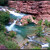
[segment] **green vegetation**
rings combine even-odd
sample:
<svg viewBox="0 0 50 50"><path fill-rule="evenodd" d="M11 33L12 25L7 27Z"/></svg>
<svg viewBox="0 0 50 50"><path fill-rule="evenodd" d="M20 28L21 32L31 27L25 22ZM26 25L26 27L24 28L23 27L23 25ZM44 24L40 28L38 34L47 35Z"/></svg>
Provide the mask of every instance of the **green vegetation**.
<svg viewBox="0 0 50 50"><path fill-rule="evenodd" d="M41 25L42 24L42 20L41 19L38 23L38 25Z"/></svg>
<svg viewBox="0 0 50 50"><path fill-rule="evenodd" d="M31 23L31 19L27 19L27 22L30 23Z"/></svg>
<svg viewBox="0 0 50 50"><path fill-rule="evenodd" d="M0 11L0 45L3 45L9 49L17 49L21 48L17 45L19 44L15 44L17 43L13 41L12 38L15 37L16 37L16 33L12 31L8 32L7 34L7 32L5 28L5 24L7 24L9 22L10 16L8 12L6 12ZM5 33L6 33L6 34L5 35ZM9 33L9 36L8 34Z"/></svg>
<svg viewBox="0 0 50 50"><path fill-rule="evenodd" d="M16 32L12 31L10 31L9 34L11 38L16 37Z"/></svg>
<svg viewBox="0 0 50 50"><path fill-rule="evenodd" d="M45 20L45 25L48 26L48 22L49 21Z"/></svg>
<svg viewBox="0 0 50 50"><path fill-rule="evenodd" d="M36 47L31 49L38 49L38 50L42 48L39 47Z"/></svg>
<svg viewBox="0 0 50 50"><path fill-rule="evenodd" d="M50 21L49 23L46 19L45 21L45 26L50 27Z"/></svg>
<svg viewBox="0 0 50 50"><path fill-rule="evenodd" d="M32 17L35 21L36 17L33 17L32 15Z"/></svg>
<svg viewBox="0 0 50 50"><path fill-rule="evenodd" d="M50 22L48 22L48 27L50 27Z"/></svg>
<svg viewBox="0 0 50 50"><path fill-rule="evenodd" d="M0 25L0 31L3 30L1 31L5 30L5 26L1 24Z"/></svg>
<svg viewBox="0 0 50 50"><path fill-rule="evenodd" d="M42 26L38 26L37 29L36 35L39 37L44 36L41 34L43 34L42 30Z"/></svg>
<svg viewBox="0 0 50 50"><path fill-rule="evenodd" d="M46 41L49 42L50 42L50 38L46 37Z"/></svg>
<svg viewBox="0 0 50 50"><path fill-rule="evenodd" d="M7 5L8 1L9 0L0 0L0 5L5 6L3 5Z"/></svg>
<svg viewBox="0 0 50 50"><path fill-rule="evenodd" d="M0 44L1 44L5 45L8 49L12 48L13 49L19 48L19 46L14 42L10 40L9 41L5 40L7 39L7 36L3 33L5 32L0 32L0 36L1 34L0 39Z"/></svg>
<svg viewBox="0 0 50 50"><path fill-rule="evenodd" d="M17 13L20 13L20 11L17 11Z"/></svg>
<svg viewBox="0 0 50 50"><path fill-rule="evenodd" d="M8 23L9 22L10 16L8 12L6 12L0 11L0 24L4 24L4 25Z"/></svg>
<svg viewBox="0 0 50 50"><path fill-rule="evenodd" d="M49 42L49 47L46 49L50 50L50 44Z"/></svg>

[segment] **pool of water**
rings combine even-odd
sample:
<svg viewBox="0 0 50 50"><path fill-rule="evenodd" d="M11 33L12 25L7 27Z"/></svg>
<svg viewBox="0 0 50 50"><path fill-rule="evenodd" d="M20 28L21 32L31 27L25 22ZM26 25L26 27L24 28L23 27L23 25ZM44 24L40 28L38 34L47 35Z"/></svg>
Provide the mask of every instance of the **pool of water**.
<svg viewBox="0 0 50 50"><path fill-rule="evenodd" d="M23 40L25 38L26 38L27 35L32 34L33 34L36 29L35 24L33 23L31 23L25 26L22 26L14 25L12 29L12 30L16 32L17 33L16 37L17 35L17 41L19 42ZM20 19L22 18L18 16L18 17L11 14L10 13L10 18L15 19L19 18ZM5 25L9 27L11 25ZM25 15L25 14L24 13L24 15Z"/></svg>

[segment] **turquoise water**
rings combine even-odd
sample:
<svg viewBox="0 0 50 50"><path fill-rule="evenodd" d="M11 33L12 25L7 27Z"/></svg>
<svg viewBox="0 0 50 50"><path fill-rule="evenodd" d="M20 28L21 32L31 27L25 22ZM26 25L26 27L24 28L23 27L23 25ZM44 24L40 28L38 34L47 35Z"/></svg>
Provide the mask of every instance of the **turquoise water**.
<svg viewBox="0 0 50 50"><path fill-rule="evenodd" d="M26 36L34 33L36 29L36 25L33 23L31 23L25 26L22 26L14 25L12 29L14 31L17 33L16 38L17 36L17 40L18 42L22 41L25 37L26 39ZM11 14L10 13L10 18L15 19L19 18L18 17ZM11 26L9 25L5 25L9 27ZM19 19L21 19L20 17Z"/></svg>
<svg viewBox="0 0 50 50"><path fill-rule="evenodd" d="M35 25L34 23L31 23L25 26L19 26L15 25L14 27L16 30L16 28L21 31L16 31L17 33L21 35L21 36L25 38L27 35L32 34L33 34L35 30L36 30Z"/></svg>
<svg viewBox="0 0 50 50"><path fill-rule="evenodd" d="M25 26L22 26L14 25L13 29L11 29L17 32L17 34L19 34L24 38L29 34L33 34L34 32L35 29L36 31L35 24L33 23L31 23ZM18 19L17 18L21 19L22 18L18 16L18 17L11 14L10 13L10 18L14 19ZM25 15L25 14L24 13L24 15Z"/></svg>
<svg viewBox="0 0 50 50"><path fill-rule="evenodd" d="M22 16L15 16L12 14L10 14L10 18L15 19L19 18L20 19L24 16L28 15L27 14L19 13L20 15L24 15Z"/></svg>

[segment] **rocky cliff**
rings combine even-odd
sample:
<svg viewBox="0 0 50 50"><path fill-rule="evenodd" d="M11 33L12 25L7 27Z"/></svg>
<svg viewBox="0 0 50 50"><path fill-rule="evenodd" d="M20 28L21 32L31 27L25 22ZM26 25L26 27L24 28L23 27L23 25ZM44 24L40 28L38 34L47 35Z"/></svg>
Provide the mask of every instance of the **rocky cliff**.
<svg viewBox="0 0 50 50"><path fill-rule="evenodd" d="M44 22L47 18L48 21L50 21L50 1L9 1L8 3L10 8L11 7L16 8L16 10L17 10L24 13L28 13L34 15L39 21L39 19L43 19Z"/></svg>

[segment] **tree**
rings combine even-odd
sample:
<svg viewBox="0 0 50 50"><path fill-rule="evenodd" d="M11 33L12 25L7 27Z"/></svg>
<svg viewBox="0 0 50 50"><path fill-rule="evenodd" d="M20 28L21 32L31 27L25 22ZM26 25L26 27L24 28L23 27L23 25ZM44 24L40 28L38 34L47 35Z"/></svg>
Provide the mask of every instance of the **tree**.
<svg viewBox="0 0 50 50"><path fill-rule="evenodd" d="M0 31L4 30L3 31L5 30L5 26L0 24Z"/></svg>
<svg viewBox="0 0 50 50"><path fill-rule="evenodd" d="M7 24L9 22L10 16L8 12L6 12L0 11L0 24Z"/></svg>
<svg viewBox="0 0 50 50"><path fill-rule="evenodd" d="M0 0L0 5L2 5L3 6L8 4L8 0Z"/></svg>

